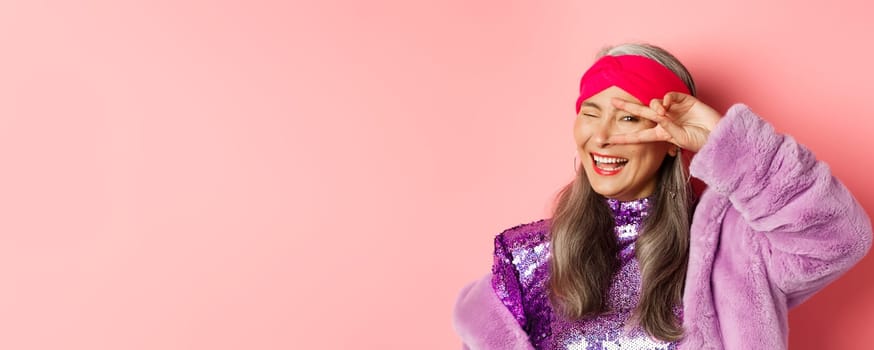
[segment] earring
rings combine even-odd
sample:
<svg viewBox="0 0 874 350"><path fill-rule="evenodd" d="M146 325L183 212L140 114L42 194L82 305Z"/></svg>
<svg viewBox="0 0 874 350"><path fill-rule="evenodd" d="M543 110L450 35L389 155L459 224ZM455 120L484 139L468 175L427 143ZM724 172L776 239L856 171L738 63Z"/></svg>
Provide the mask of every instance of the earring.
<svg viewBox="0 0 874 350"><path fill-rule="evenodd" d="M575 154L574 159L574 171L575 173L578 172L579 169L578 168L577 156Z"/></svg>

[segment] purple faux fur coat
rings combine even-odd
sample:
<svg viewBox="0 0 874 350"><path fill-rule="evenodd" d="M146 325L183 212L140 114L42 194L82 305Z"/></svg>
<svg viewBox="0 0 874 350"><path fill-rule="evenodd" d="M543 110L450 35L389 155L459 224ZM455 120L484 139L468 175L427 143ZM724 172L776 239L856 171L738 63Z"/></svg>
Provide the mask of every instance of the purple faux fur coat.
<svg viewBox="0 0 874 350"><path fill-rule="evenodd" d="M790 136L780 134L743 104L734 104L712 131L706 143L690 163L690 173L709 185L701 197L692 221L689 262L683 300L685 336L680 343L680 349L785 349L788 342L788 310L804 301L848 270L868 252L872 238L871 222L865 211L848 190L832 175L828 166ZM453 326L461 338L465 349L532 349L528 336L494 292L490 273L465 286L456 300L453 316Z"/></svg>

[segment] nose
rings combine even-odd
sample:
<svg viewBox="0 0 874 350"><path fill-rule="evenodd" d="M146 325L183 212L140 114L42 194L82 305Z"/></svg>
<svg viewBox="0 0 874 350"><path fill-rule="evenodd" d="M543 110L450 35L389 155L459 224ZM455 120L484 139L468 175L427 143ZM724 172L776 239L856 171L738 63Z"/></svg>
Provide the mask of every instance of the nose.
<svg viewBox="0 0 874 350"><path fill-rule="evenodd" d="M602 123L594 123L597 125L593 125L592 141L600 148L607 148L610 144L608 141L610 137L613 133L613 124L606 120L602 119Z"/></svg>

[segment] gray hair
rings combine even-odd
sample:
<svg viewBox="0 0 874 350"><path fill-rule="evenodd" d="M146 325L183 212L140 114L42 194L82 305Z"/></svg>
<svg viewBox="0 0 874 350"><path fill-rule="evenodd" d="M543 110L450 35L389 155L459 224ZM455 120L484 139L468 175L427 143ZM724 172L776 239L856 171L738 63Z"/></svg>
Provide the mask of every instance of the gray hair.
<svg viewBox="0 0 874 350"><path fill-rule="evenodd" d="M696 94L696 88L691 75L682 63L674 56L666 50L654 45L641 43L627 43L618 45L605 47L595 56L599 58L605 55L615 56L630 55L643 56L655 60L675 73L685 84L694 97Z"/></svg>

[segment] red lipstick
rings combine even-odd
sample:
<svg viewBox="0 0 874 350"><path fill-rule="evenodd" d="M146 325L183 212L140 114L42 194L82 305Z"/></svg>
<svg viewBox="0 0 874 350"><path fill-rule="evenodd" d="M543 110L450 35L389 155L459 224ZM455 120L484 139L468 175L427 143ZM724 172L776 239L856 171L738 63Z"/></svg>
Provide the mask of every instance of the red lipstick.
<svg viewBox="0 0 874 350"><path fill-rule="evenodd" d="M624 167L625 163L621 164L614 169L608 169L599 167L597 163L594 158L594 156L614 158L614 157L599 154L595 153L591 153L592 155L592 165L595 172L600 175L605 176L610 176L618 174Z"/></svg>

